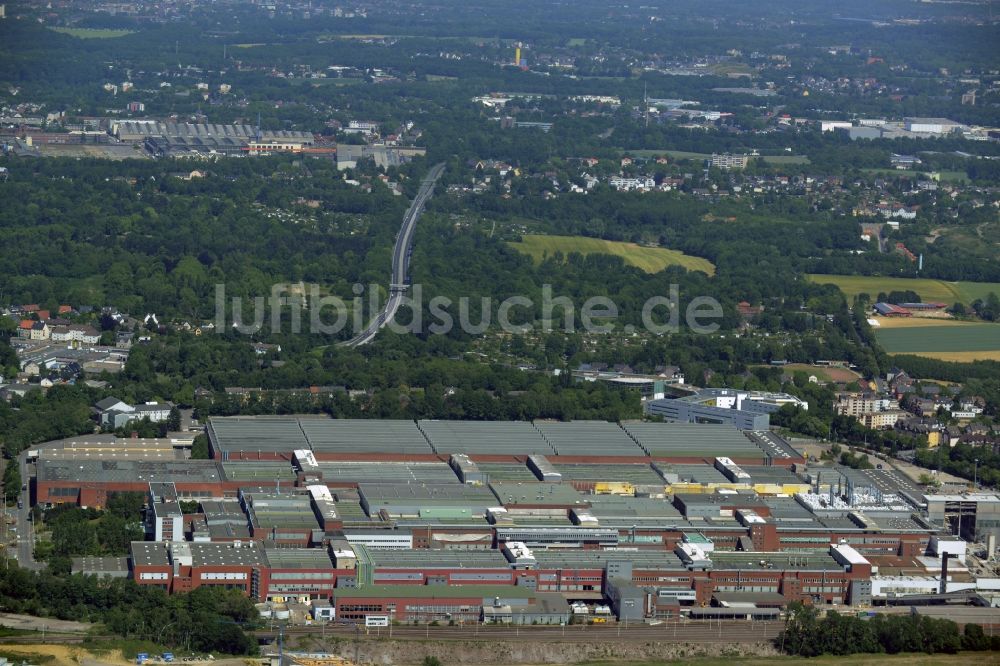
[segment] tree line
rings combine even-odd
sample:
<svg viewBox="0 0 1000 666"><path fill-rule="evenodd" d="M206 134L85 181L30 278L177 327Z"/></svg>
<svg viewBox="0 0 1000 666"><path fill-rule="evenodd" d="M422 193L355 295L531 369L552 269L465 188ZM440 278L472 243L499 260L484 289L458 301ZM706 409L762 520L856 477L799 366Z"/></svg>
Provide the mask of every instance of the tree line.
<svg viewBox="0 0 1000 666"><path fill-rule="evenodd" d="M774 641L783 653L805 657L816 657L824 655L847 656L857 654L893 654L922 652L928 654L954 654L961 650L1000 650L1000 637L985 637L982 627L976 624L966 624L962 632L954 621L917 615L879 614L864 619L830 610L821 618L818 608L795 602L788 607L785 628Z"/></svg>
<svg viewBox="0 0 1000 666"><path fill-rule="evenodd" d="M73 575L55 575L48 571L33 572L9 562L0 569L0 610L59 619L98 623L109 633L128 639L149 641L162 646L193 651L243 655L256 654L257 644L248 631L255 629L259 616L252 602L240 591L204 585L191 592L169 595L158 586L137 584L130 579L99 579L93 576Z"/></svg>

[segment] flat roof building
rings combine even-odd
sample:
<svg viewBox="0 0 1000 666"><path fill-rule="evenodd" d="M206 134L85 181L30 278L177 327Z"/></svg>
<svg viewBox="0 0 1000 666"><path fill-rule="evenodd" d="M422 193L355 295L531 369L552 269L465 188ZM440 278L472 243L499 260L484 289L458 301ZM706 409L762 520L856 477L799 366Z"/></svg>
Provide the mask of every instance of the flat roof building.
<svg viewBox="0 0 1000 666"><path fill-rule="evenodd" d="M701 389L696 394L675 398L669 398L647 401L643 406L647 414L659 416L671 421L694 423L728 424L743 430L767 430L769 426L769 414L775 412L787 403L807 410L809 405L800 399L785 393L777 393L758 391L741 391L729 389Z"/></svg>

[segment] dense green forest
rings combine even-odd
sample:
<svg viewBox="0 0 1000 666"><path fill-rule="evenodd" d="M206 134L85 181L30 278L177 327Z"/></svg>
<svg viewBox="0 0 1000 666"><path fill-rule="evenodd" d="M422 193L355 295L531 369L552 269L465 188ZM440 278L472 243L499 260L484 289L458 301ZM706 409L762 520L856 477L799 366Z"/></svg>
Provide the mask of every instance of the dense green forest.
<svg viewBox="0 0 1000 666"><path fill-rule="evenodd" d="M56 576L47 571L36 573L14 566L0 567L0 605L7 611L61 619L99 623L109 632L127 639L145 640L155 644L198 652L213 652L238 655L256 654L257 644L246 631L254 629L259 616L252 602L240 591L204 586L191 592L169 595L157 586L139 585L129 579L100 580L91 576Z"/></svg>

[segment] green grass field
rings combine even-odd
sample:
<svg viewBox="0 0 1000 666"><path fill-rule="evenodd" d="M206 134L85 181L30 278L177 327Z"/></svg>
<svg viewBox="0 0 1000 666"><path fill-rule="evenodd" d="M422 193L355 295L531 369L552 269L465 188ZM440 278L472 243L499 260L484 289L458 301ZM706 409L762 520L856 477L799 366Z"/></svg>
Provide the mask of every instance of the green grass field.
<svg viewBox="0 0 1000 666"><path fill-rule="evenodd" d="M941 181L962 182L968 182L968 177L965 171L939 171L938 173Z"/></svg>
<svg viewBox="0 0 1000 666"><path fill-rule="evenodd" d="M808 157L803 155L779 155L775 156L764 156L761 158L765 163L775 165L789 165L810 164L810 161Z"/></svg>
<svg viewBox="0 0 1000 666"><path fill-rule="evenodd" d="M665 150L628 150L627 154L637 157L645 158L663 156L664 155L673 159L702 160L706 160L711 158L711 154L672 150ZM766 163L773 165L790 165L809 164L810 160L807 156L799 155L777 155L773 156L762 156L761 159Z"/></svg>
<svg viewBox="0 0 1000 666"><path fill-rule="evenodd" d="M703 258L690 256L679 251L662 248L643 247L633 243L618 242L586 237L575 236L527 235L521 241L509 243L513 248L532 257L536 262L540 262L546 256L553 256L557 251L567 255L574 252L584 254L608 254L621 257L629 264L649 273L658 272L669 266L681 266L689 270L701 271L714 276L715 268L711 262Z"/></svg>
<svg viewBox="0 0 1000 666"><path fill-rule="evenodd" d="M131 34L135 31L115 29L66 28L65 27L51 27L50 29L57 32L81 39L104 39L117 38Z"/></svg>
<svg viewBox="0 0 1000 666"><path fill-rule="evenodd" d="M982 352L1000 350L1000 324L983 323L964 326L939 326L874 329L878 340L888 353L955 352Z"/></svg>
<svg viewBox="0 0 1000 666"><path fill-rule="evenodd" d="M812 274L808 276L811 281L822 284L835 284L850 299L861 293L868 293L873 299L881 292L913 290L926 302L943 302L949 305L958 302L969 304L977 299L985 298L991 291L1000 295L1000 283L954 282L947 282L942 280L918 278L900 278Z"/></svg>

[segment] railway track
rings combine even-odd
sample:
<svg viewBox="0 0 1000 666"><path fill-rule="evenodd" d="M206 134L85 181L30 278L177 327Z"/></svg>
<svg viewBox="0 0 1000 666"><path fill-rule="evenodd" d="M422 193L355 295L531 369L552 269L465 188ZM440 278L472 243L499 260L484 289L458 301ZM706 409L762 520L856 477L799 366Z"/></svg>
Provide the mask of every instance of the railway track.
<svg viewBox="0 0 1000 666"><path fill-rule="evenodd" d="M285 639L296 636L329 636L341 639L382 639L474 641L509 640L520 642L541 641L597 641L604 642L657 641L699 643L756 643L770 641L777 637L784 626L784 621L753 622L739 621L674 621L652 626L644 624L575 625L565 626L486 626L480 625L448 626L408 625L389 628L366 628L362 626L345 625L300 627L289 627L284 630ZM269 630L256 631L257 639L265 642L277 640L278 632Z"/></svg>

